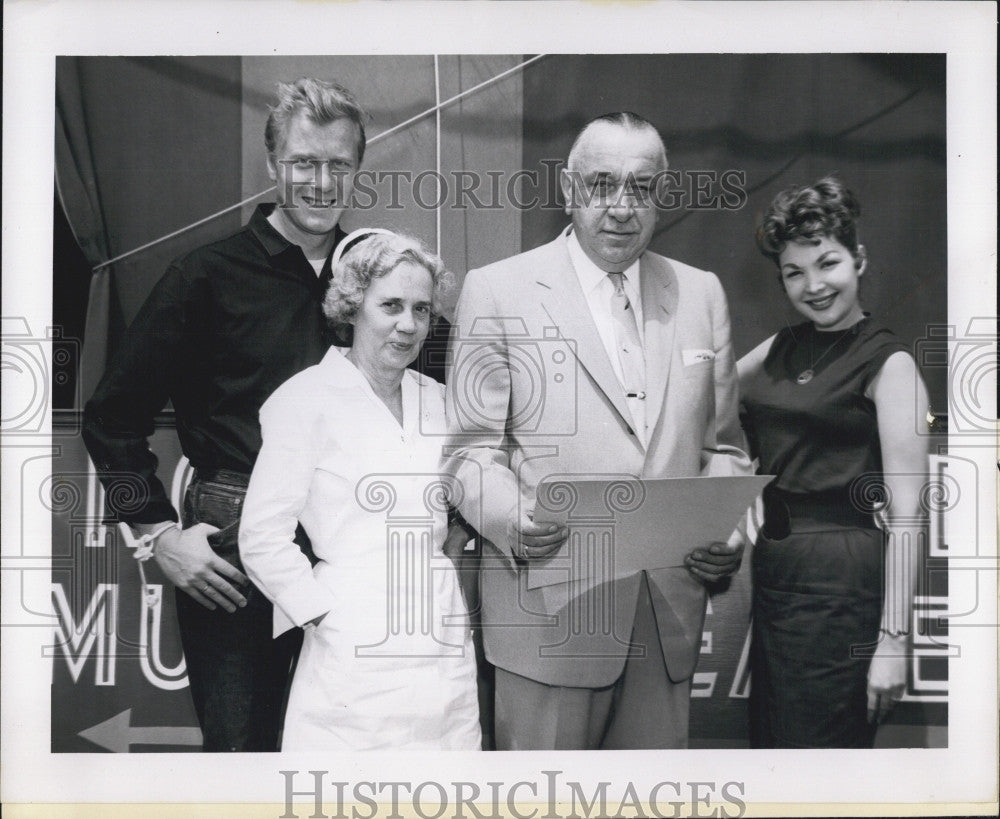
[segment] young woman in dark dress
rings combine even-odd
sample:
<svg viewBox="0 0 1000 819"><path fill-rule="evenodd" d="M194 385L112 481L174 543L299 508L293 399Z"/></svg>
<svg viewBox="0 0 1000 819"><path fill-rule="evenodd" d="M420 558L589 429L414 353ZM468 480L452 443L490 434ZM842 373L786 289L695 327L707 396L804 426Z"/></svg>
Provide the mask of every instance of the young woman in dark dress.
<svg viewBox="0 0 1000 819"><path fill-rule="evenodd" d="M739 361L743 422L761 474L777 475L764 494L765 521L753 552L753 621L751 707L751 743L756 747L872 747L876 728L904 693L918 542L922 528L920 497L926 471L926 447L917 427L928 404L926 390L906 345L860 306L858 287L866 268L866 253L857 236L858 202L837 178L824 178L813 185L783 191L772 203L757 234L759 249L778 266L780 284L793 307L806 321L780 330Z"/></svg>

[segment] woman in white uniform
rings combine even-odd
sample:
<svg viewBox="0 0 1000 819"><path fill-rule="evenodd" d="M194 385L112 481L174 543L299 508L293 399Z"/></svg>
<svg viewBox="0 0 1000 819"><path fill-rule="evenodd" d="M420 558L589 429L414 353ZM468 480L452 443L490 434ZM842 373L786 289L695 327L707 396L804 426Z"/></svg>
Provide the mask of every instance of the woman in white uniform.
<svg viewBox="0 0 1000 819"><path fill-rule="evenodd" d="M298 624L306 629L303 648L293 679L283 731L282 750L355 749L480 749L475 659L456 569L442 548L447 532L447 491L438 469L445 426L443 386L406 368L418 354L450 278L440 260L413 238L379 232L356 243L337 264L323 310L332 325L353 325L353 344L346 352L333 347L321 362L285 382L260 409L263 444L250 481L241 519L240 552L249 577L275 604L275 636ZM309 536L318 562L314 567L293 541L299 521Z"/></svg>

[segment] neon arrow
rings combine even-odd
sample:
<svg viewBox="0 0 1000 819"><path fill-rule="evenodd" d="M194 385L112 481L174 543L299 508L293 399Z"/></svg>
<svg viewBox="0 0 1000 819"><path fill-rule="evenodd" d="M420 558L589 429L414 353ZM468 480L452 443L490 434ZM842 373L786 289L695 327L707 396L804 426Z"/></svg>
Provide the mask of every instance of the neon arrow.
<svg viewBox="0 0 1000 819"><path fill-rule="evenodd" d="M198 727L183 727L151 726L132 727L130 723L132 709L128 708L122 712L103 722L79 732L79 736L109 751L120 753L128 753L131 745L189 745L200 746L202 742L202 733Z"/></svg>

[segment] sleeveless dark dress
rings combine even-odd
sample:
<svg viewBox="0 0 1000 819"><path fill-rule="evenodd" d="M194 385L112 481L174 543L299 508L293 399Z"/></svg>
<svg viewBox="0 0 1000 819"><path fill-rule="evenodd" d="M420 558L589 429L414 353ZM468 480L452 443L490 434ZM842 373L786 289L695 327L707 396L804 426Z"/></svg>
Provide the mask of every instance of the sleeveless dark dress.
<svg viewBox="0 0 1000 819"><path fill-rule="evenodd" d="M761 369L741 384L741 417L753 454L760 459L759 473L778 476L765 492L765 522L753 552L753 629L751 653L750 739L753 747L872 747L875 729L867 720L867 673L879 630L883 593L884 535L875 523L872 510L881 498L882 464L875 405L864 393L890 354L907 349L890 330L866 317L846 331L820 332L809 322L779 331ZM795 379L813 364L814 376L804 384Z"/></svg>

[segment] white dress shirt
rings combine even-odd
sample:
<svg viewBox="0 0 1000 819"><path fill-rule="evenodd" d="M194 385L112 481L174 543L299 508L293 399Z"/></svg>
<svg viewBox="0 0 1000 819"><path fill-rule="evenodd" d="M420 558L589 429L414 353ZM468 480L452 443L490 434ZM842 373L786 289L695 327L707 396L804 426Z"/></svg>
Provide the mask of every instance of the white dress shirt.
<svg viewBox="0 0 1000 819"><path fill-rule="evenodd" d="M587 256L574 233L571 229L566 238L568 252L595 325L616 376L624 391L625 380L617 347L611 303L614 292L614 286L607 272L601 269ZM636 320L640 341L644 341L644 333L640 281L640 263L638 259L623 271L623 286ZM645 418L645 413L640 398L626 398L634 417ZM644 428L636 431L645 443L648 437Z"/></svg>

